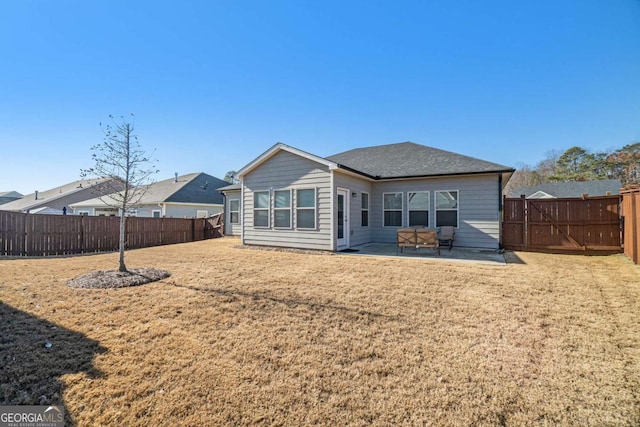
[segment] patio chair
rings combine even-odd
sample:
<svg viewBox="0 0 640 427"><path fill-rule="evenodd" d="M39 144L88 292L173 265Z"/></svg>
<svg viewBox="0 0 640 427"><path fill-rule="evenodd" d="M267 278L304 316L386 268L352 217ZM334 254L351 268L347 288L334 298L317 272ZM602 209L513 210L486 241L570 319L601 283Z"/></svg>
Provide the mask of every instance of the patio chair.
<svg viewBox="0 0 640 427"><path fill-rule="evenodd" d="M398 248L402 253L404 248L410 247L416 249L416 230L412 228L402 228L397 230L397 243L396 254L398 254Z"/></svg>
<svg viewBox="0 0 640 427"><path fill-rule="evenodd" d="M440 243L448 245L449 250L451 250L455 236L455 227L451 226L440 226L440 232L438 238Z"/></svg>
<svg viewBox="0 0 640 427"><path fill-rule="evenodd" d="M434 229L423 228L425 229L416 229L416 248L430 248L436 250L440 256L440 247L437 233L438 232Z"/></svg>

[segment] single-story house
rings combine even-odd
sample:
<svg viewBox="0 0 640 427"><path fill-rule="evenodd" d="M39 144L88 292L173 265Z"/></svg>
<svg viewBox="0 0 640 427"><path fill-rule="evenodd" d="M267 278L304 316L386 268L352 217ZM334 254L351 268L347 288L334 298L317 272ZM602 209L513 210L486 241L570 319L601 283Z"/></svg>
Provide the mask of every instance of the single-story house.
<svg viewBox="0 0 640 427"><path fill-rule="evenodd" d="M28 213L58 211L63 211L66 209L70 215L69 205L108 194L116 183L111 179L92 179L90 180L80 180L44 191L36 191L19 199L4 204L0 206L0 210ZM49 208L49 210L44 210L40 208Z"/></svg>
<svg viewBox="0 0 640 427"><path fill-rule="evenodd" d="M503 188L514 172L513 168L439 149L408 142L394 144L355 149L327 157L320 157L281 143L276 144L240 170L237 175L240 184L220 188L226 197L226 235L241 235L243 244L287 247L336 251L371 242L395 243L397 229L404 227L435 227L450 225L456 227L456 246L496 249L500 247L502 196Z"/></svg>
<svg viewBox="0 0 640 427"><path fill-rule="evenodd" d="M128 216L147 217L166 217L183 218L208 217L223 211L224 206L222 193L216 189L229 183L205 173L192 173L165 180L152 183L135 208L128 212ZM117 216L119 211L116 206L117 202L113 196L107 195L102 197L95 198L71 205L74 214L79 215L102 216Z"/></svg>
<svg viewBox="0 0 640 427"><path fill-rule="evenodd" d="M14 201L19 199L23 197L24 196L20 193L15 191L8 191L4 192L0 192L0 205Z"/></svg>
<svg viewBox="0 0 640 427"><path fill-rule="evenodd" d="M520 197L523 195L528 199L555 198L578 198L584 195L593 196L618 195L622 186L621 180L617 179L608 179L604 180L580 181L549 183L545 183L533 186L523 186L514 188L506 195L509 197Z"/></svg>

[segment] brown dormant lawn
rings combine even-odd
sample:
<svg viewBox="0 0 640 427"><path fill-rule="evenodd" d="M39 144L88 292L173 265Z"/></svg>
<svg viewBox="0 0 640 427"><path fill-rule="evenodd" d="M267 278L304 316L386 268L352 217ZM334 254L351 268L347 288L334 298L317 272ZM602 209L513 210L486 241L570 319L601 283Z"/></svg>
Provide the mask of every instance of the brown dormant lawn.
<svg viewBox="0 0 640 427"><path fill-rule="evenodd" d="M91 271L117 268L117 254L48 259L0 260L0 404L62 404L76 425L386 425L521 425L640 426L640 269L622 255L595 257L517 253L520 262L502 266L450 263L438 260L362 257L240 249L235 238L223 239L131 251L127 256L128 267L155 267L170 271L172 277L142 286L117 289L73 289L66 282Z"/></svg>

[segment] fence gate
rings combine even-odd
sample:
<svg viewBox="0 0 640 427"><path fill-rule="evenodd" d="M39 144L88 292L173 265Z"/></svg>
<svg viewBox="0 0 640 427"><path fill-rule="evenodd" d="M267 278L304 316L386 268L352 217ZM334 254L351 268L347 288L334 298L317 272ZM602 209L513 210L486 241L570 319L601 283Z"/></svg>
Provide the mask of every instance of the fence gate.
<svg viewBox="0 0 640 427"><path fill-rule="evenodd" d="M640 253L639 249L640 237L640 186L636 185L621 192L623 198L622 207L622 212L624 219L624 251L627 256L632 259L634 263L640 264Z"/></svg>
<svg viewBox="0 0 640 427"><path fill-rule="evenodd" d="M514 250L576 252L597 251L622 252L620 208L621 196L603 196L598 197L543 199L504 198L503 236L502 242L505 249Z"/></svg>

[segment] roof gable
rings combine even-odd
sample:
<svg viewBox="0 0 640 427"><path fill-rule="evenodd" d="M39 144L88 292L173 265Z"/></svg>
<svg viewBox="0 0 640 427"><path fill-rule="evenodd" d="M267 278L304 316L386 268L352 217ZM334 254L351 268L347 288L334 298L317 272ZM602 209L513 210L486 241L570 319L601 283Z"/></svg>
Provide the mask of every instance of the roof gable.
<svg viewBox="0 0 640 427"><path fill-rule="evenodd" d="M554 196L549 194L545 192L540 190L541 191L537 191L529 196L528 197L528 198L537 199L556 198Z"/></svg>
<svg viewBox="0 0 640 427"><path fill-rule="evenodd" d="M514 172L513 168L471 157L447 151L410 142L401 143L354 149L327 157L327 159L336 163L341 167L358 171L375 179L386 179L468 174Z"/></svg>
<svg viewBox="0 0 640 427"><path fill-rule="evenodd" d="M237 176L240 180L245 175L258 167L266 161L274 156L281 151L285 151L320 164L327 166L330 170L339 167L336 163L327 159L314 155L282 143L277 143L258 157L244 167L237 173Z"/></svg>

